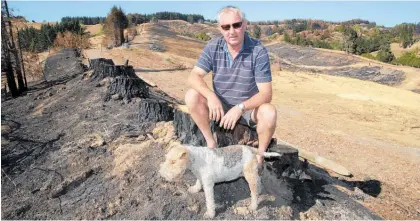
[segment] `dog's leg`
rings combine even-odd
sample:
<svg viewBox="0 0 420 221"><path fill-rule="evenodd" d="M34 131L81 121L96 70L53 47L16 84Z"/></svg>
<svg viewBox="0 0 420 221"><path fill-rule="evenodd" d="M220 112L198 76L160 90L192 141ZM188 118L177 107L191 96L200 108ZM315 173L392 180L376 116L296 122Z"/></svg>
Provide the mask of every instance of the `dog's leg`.
<svg viewBox="0 0 420 221"><path fill-rule="evenodd" d="M248 182L251 194L251 199L250 210L255 211L257 210L258 204L258 198L260 185L260 178L258 174L257 161L256 159L250 161L246 166L245 164L244 172L244 176L247 181Z"/></svg>
<svg viewBox="0 0 420 221"><path fill-rule="evenodd" d="M190 193L197 193L202 189L202 185L199 178L198 180L197 178L197 180L194 186L190 186L188 190Z"/></svg>
<svg viewBox="0 0 420 221"><path fill-rule="evenodd" d="M213 218L215 215L215 211L214 192L214 184L212 181L205 179L203 179L202 182L206 200L206 204L207 210L204 215L204 218Z"/></svg>

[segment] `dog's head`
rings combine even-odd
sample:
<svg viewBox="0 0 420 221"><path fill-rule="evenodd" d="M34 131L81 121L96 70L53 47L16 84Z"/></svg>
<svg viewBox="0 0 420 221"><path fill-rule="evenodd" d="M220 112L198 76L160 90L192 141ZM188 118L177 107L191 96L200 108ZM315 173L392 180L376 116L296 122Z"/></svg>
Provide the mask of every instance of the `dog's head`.
<svg viewBox="0 0 420 221"><path fill-rule="evenodd" d="M186 147L185 147L181 145L177 145L172 147L166 155L166 157L165 162L164 162L160 165L160 169L159 171L160 175L168 181L178 180L184 173L188 166L189 158L189 153Z"/></svg>

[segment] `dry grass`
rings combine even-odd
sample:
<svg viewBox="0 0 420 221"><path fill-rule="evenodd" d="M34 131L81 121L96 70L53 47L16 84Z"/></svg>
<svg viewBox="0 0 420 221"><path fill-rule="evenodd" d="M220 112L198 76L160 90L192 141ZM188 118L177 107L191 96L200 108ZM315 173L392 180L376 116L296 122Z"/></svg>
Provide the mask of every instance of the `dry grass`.
<svg viewBox="0 0 420 221"><path fill-rule="evenodd" d="M66 31L66 32L58 34L53 44L53 47L58 48L79 48L86 49L90 47L90 44L88 36L84 35L83 36L72 33L73 32Z"/></svg>
<svg viewBox="0 0 420 221"><path fill-rule="evenodd" d="M144 156L143 151L151 145L153 141L152 140L148 140L139 144L124 144L117 147L113 150L114 160L114 167L112 173L112 175L117 176L123 176L125 172L136 168L141 162L140 162Z"/></svg>
<svg viewBox="0 0 420 221"><path fill-rule="evenodd" d="M38 80L43 78L43 65L41 61L40 60L40 55L37 53L27 52L23 52L24 62L25 73L27 78L27 81L31 81Z"/></svg>
<svg viewBox="0 0 420 221"><path fill-rule="evenodd" d="M412 51L418 48L419 50L420 48L420 41L418 41L410 47L403 49L405 48L401 47L399 43L391 43L391 50L397 58L401 56L403 53ZM419 51L419 56L420 54L420 49Z"/></svg>
<svg viewBox="0 0 420 221"><path fill-rule="evenodd" d="M42 27L40 26L44 23L38 23L28 22L21 20L12 20L12 24L13 28L23 29L24 28L28 28L32 27L39 30ZM51 23L51 25L53 25L56 23Z"/></svg>
<svg viewBox="0 0 420 221"><path fill-rule="evenodd" d="M129 41L132 41L137 34L138 34L137 32L137 28L135 27L131 27L124 30L124 38Z"/></svg>
<svg viewBox="0 0 420 221"><path fill-rule="evenodd" d="M97 36L101 34L102 33L103 35L103 28L102 24L97 24L95 25L85 25L84 27L86 28L86 32L87 32L92 36Z"/></svg>
<svg viewBox="0 0 420 221"><path fill-rule="evenodd" d="M379 180L382 184L383 190L381 194L382 199L376 199L371 209L386 219L403 219L405 214L392 212L391 208L395 209L394 200L404 201L409 204L416 202L416 195L411 194L420 191L419 187L415 184L420 176L420 172L417 168L420 162L417 156L420 145L419 114L420 116L420 95L405 90L350 78L304 73L296 73L283 71L274 73L273 81L274 95L272 103L277 107L279 117L275 136L310 151L315 152L348 168L355 176L354 180L362 180L368 177Z"/></svg>

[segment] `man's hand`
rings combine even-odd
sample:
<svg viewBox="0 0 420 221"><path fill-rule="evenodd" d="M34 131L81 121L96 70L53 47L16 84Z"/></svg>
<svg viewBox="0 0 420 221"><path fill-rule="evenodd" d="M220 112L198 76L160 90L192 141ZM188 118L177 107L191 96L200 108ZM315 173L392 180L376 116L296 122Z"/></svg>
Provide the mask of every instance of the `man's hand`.
<svg viewBox="0 0 420 221"><path fill-rule="evenodd" d="M220 126L223 128L233 130L236 124L236 123L241 116L242 114L242 110L237 106L235 106L231 108L222 119L219 125Z"/></svg>
<svg viewBox="0 0 420 221"><path fill-rule="evenodd" d="M224 112L222 104L218 97L213 93L213 94L207 97L207 102L209 110L209 119L212 120L216 121L216 122L223 118L224 114Z"/></svg>

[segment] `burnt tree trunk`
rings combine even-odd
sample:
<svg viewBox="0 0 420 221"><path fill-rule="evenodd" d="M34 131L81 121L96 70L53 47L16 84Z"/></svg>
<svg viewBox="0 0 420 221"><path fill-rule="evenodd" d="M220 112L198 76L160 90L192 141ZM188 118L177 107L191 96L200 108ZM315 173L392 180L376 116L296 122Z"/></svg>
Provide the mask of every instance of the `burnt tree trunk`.
<svg viewBox="0 0 420 221"><path fill-rule="evenodd" d="M123 99L130 102L133 97L149 98L149 89L144 81L137 77L132 66L111 66L106 73L111 75L112 79L111 79L109 84L107 93L105 97L105 101L107 101L112 97L110 96L116 95Z"/></svg>
<svg viewBox="0 0 420 221"><path fill-rule="evenodd" d="M19 29L16 29L17 35L17 39L19 51L20 56L21 60L20 60L22 68L23 75L25 87L26 91L28 87L27 85L27 81L25 69L24 64L24 58L22 54L21 42L20 41Z"/></svg>
<svg viewBox="0 0 420 221"><path fill-rule="evenodd" d="M101 58L97 58L95 59L89 59L89 69L92 70L97 69L102 65L115 65L112 59Z"/></svg>
<svg viewBox="0 0 420 221"><path fill-rule="evenodd" d="M146 83L136 75L132 66L118 65L114 65L112 59L99 58L97 59L93 59L88 62L90 62L89 69L93 70L91 81L99 81L105 78L110 77L111 79L108 86L108 90L105 96L105 101L110 100L113 95L117 95L118 99L123 99L130 102L132 98L136 97L140 97L145 98L149 97L149 89Z"/></svg>
<svg viewBox="0 0 420 221"><path fill-rule="evenodd" d="M9 30L9 33L10 39L7 39L10 41L9 46L9 53L11 52L13 56L14 65L15 72L16 70L16 75L18 83L18 87L19 93L20 93L27 90L27 89L24 83L22 72L20 59L18 53L15 42L14 43L12 24L10 20L10 17L8 8L7 1L4 1L5 8L7 17L7 22ZM5 30L1 30L5 32L7 31Z"/></svg>
<svg viewBox="0 0 420 221"><path fill-rule="evenodd" d="M146 83L137 76L132 66L118 65L114 65L112 59L99 58L90 60L90 65L89 69L94 71L91 80L92 81L99 81L105 78L110 77L110 82L108 86L108 90L105 96L105 101L109 101L114 94L119 99L123 99L129 102L133 97L149 98L149 90Z"/></svg>
<svg viewBox="0 0 420 221"><path fill-rule="evenodd" d="M166 102L153 99L142 99L139 105L139 114L138 116L139 122L151 122L168 121L172 121L174 118L174 112L173 107L172 107Z"/></svg>
<svg viewBox="0 0 420 221"><path fill-rule="evenodd" d="M6 73L7 83L12 96L12 97L16 97L20 95L20 92L18 91L12 66L10 55L9 41L8 39L9 37L5 28L5 24L4 19L2 14L1 25L1 45L2 67L2 73L3 71Z"/></svg>
<svg viewBox="0 0 420 221"><path fill-rule="evenodd" d="M190 116L189 113L184 110L179 109L175 109L174 112L174 124L175 134L181 142L183 144L187 144L197 146L206 146L206 142L203 135L196 124L195 123Z"/></svg>
<svg viewBox="0 0 420 221"><path fill-rule="evenodd" d="M114 63L112 60L113 59L97 58L99 59L93 59L89 60L89 69L92 70L93 70L93 75L91 79L91 81L99 81L107 77L113 77L113 72L112 74Z"/></svg>
<svg viewBox="0 0 420 221"><path fill-rule="evenodd" d="M182 102L176 99L171 97L164 92L159 89L153 87L143 80L137 76L132 66L127 64L121 65L114 65L112 59L99 58L95 59L89 60L89 69L93 71L91 81L100 81L103 79L108 77L111 78L108 87L108 91L105 97L105 102L115 95L115 98L130 101L132 97L148 98L165 101L171 104L181 104Z"/></svg>

